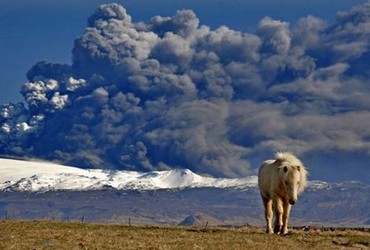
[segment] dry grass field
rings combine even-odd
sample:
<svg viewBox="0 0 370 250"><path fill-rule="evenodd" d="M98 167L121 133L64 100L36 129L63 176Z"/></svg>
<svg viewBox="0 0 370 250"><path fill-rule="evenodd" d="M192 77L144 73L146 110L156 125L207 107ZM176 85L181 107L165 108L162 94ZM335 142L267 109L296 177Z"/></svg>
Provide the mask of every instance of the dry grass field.
<svg viewBox="0 0 370 250"><path fill-rule="evenodd" d="M189 227L133 226L111 225L55 222L45 221L0 221L0 249L116 249L370 249L370 232L347 231L321 232L308 232L294 231L290 234L285 236L273 235L266 235L261 228L225 228L211 227L203 228Z"/></svg>

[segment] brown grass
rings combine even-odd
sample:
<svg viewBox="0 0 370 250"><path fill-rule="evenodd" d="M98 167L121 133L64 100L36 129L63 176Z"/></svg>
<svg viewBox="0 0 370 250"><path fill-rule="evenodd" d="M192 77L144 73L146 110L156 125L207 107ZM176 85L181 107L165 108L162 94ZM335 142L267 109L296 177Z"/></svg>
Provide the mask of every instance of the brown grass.
<svg viewBox="0 0 370 250"><path fill-rule="evenodd" d="M306 232L294 231L287 236L267 235L259 228L218 228L214 227L200 228L170 227L142 226L105 225L97 224L65 223L43 221L0 221L0 249L119 249L345 249L370 249L370 233L353 231L333 232Z"/></svg>

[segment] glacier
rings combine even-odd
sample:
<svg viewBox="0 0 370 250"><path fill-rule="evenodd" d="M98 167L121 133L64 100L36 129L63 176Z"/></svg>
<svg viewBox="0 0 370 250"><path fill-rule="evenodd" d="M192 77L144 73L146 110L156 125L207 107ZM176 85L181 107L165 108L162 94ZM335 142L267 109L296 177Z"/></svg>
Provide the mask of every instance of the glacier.
<svg viewBox="0 0 370 250"><path fill-rule="evenodd" d="M47 162L28 161L0 158L0 191L36 192L59 191L81 191L110 189L125 190L147 190L170 189L197 188L211 187L214 188L236 188L240 189L249 188L257 188L257 176L250 176L239 178L217 178L202 176L195 173L188 169L177 169L162 171L143 172L114 170L90 169L84 169ZM321 181L309 181L309 188L319 189L324 188L329 188L331 184Z"/></svg>

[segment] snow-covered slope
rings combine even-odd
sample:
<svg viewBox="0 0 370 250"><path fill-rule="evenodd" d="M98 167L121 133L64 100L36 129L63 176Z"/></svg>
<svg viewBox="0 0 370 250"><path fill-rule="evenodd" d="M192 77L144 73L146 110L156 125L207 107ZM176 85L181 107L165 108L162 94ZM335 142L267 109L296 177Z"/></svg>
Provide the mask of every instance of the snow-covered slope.
<svg viewBox="0 0 370 250"><path fill-rule="evenodd" d="M228 188L244 188L257 186L257 177L253 176L232 179L224 178L216 178L200 176L187 169L177 169L165 171L156 171L143 173L131 171L105 170L97 169L84 169L44 162L36 162L4 159L0 159L0 191L28 191L35 192L57 190L97 190L111 188L122 190L144 190L167 189L186 188L205 187ZM311 182L312 188L324 188L329 186L326 182Z"/></svg>
<svg viewBox="0 0 370 250"><path fill-rule="evenodd" d="M131 171L103 170L97 169L84 169L42 162L35 162L5 159L0 159L0 190L27 191L71 190L93 190L109 188L119 189L142 190L165 189L192 187L216 187L220 188L235 187L248 187L257 185L257 176L252 176L243 178L231 179L205 177L198 175L187 169L179 169L164 171L156 171L143 173Z"/></svg>

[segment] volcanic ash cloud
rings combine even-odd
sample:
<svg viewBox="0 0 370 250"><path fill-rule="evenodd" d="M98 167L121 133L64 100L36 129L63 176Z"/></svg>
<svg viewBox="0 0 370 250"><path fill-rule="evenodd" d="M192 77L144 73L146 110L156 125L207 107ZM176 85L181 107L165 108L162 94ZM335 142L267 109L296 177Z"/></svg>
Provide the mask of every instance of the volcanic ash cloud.
<svg viewBox="0 0 370 250"><path fill-rule="evenodd" d="M370 95L369 91L370 47L370 3L337 14L337 23L329 26L324 20L310 16L300 19L296 25L266 17L261 20L254 34L244 33L222 26L214 30L201 23L192 10L181 10L171 17L154 16L147 22L134 23L123 7L117 4L101 5L88 20L88 25L83 35L74 41L72 65L39 61L27 73L28 80L20 90L26 103L0 105L0 154L37 157L85 167L129 169L142 171L175 168L188 168L196 172L222 176L238 176L251 174L250 159L261 158L277 150L288 150L301 154L335 152L370 154Z"/></svg>

